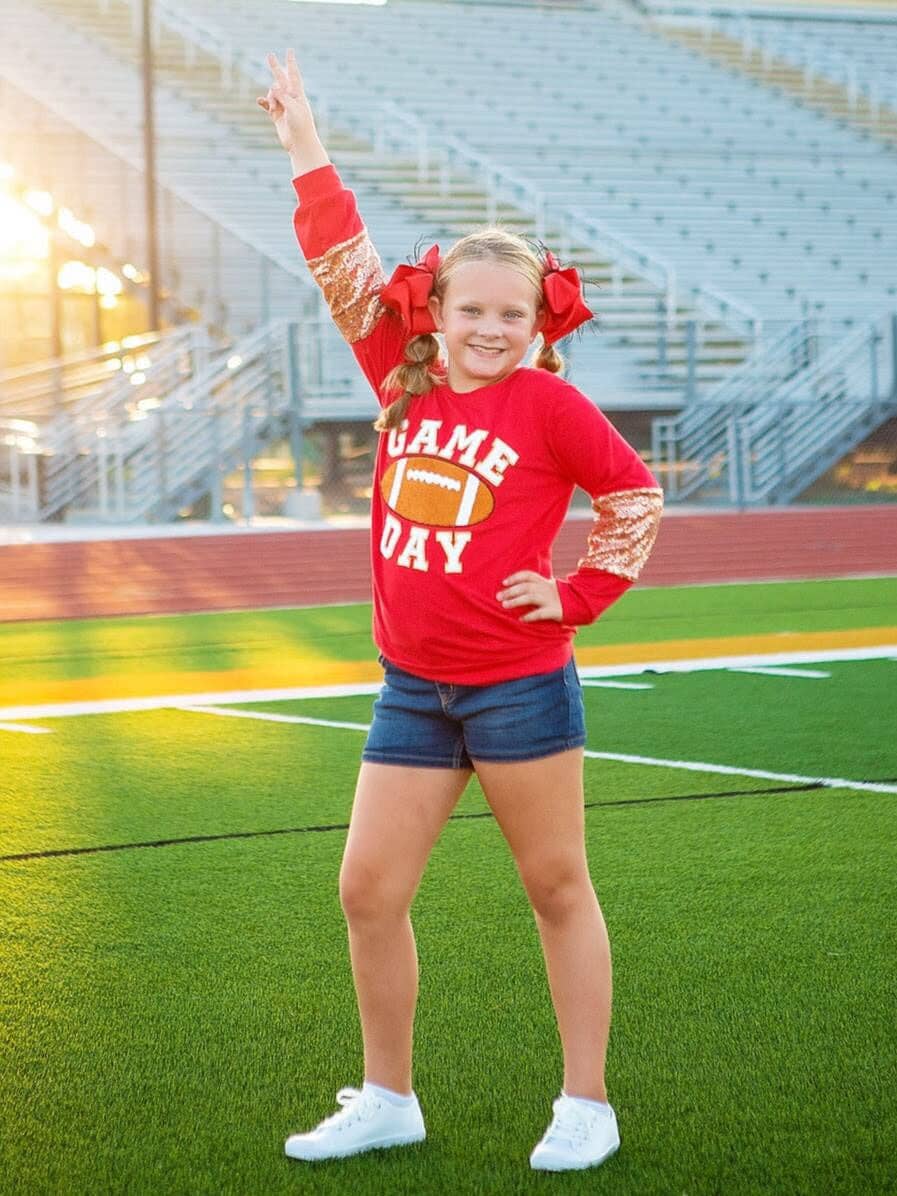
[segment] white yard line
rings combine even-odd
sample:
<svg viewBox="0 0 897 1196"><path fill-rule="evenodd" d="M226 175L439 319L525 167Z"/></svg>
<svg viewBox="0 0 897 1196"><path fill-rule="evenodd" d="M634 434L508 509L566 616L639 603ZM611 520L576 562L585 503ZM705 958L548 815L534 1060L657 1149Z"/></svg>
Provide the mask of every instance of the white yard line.
<svg viewBox="0 0 897 1196"><path fill-rule="evenodd" d="M587 678L582 680L583 687L594 688L606 688L628 690L649 690L654 688L654 685L649 683L633 683L609 681L601 681Z"/></svg>
<svg viewBox="0 0 897 1196"><path fill-rule="evenodd" d="M615 753L585 750L584 755L589 758L707 773L744 776L761 779L768 779L797 784L818 784L826 787L897 794L897 785L871 782L863 782L840 778L815 777L699 762L674 760ZM365 731L370 730L367 724L334 721L305 717L270 714L262 712L225 709L187 704L176 707L188 711L285 723L293 723Z"/></svg>
<svg viewBox="0 0 897 1196"><path fill-rule="evenodd" d="M632 675L643 672L688 672L721 669L727 670L754 667L803 665L816 663L861 661L894 658L895 645L889 645L842 649L793 651L784 651L780 653L770 653L654 661L608 666L584 666L577 668L581 677L607 677Z"/></svg>
<svg viewBox="0 0 897 1196"><path fill-rule="evenodd" d="M96 714L110 714L148 711L187 705L237 705L241 704L350 696L377 695L381 688L381 682L323 686L213 692L71 702L0 708L0 719L73 717Z"/></svg>
<svg viewBox="0 0 897 1196"><path fill-rule="evenodd" d="M291 701L316 698L375 695L381 690L381 682L376 682L289 688L212 692L41 704L37 705L0 707L0 720L41 719L147 711L189 705L241 705L264 702ZM577 668L582 680L633 676L648 673L688 672L766 666L883 659L896 659L897 645L888 646L719 657L635 662L612 665L585 665Z"/></svg>
<svg viewBox="0 0 897 1196"><path fill-rule="evenodd" d="M826 787L893 794L897 794L897 785L871 782L863 782L840 778L816 777L720 765L703 762L685 761L585 750L585 757L644 765L651 765L697 772L744 776L762 779L774 780L797 784L818 784Z"/></svg>
<svg viewBox="0 0 897 1196"><path fill-rule="evenodd" d="M585 750L584 754L587 758L662 767L698 772L746 776L754 778L774 780L797 784L819 784L826 787L897 794L897 785L871 782L862 782L841 778L822 778L690 761L682 761L614 753ZM177 708L188 711L285 723L295 723L365 731L370 730L368 725L295 716L276 715L260 712L223 709L185 705Z"/></svg>
<svg viewBox="0 0 897 1196"><path fill-rule="evenodd" d="M728 670L731 672L786 677L817 679L826 679L831 677L831 673L826 671L777 667L755 667L753 668L739 668Z"/></svg>
<svg viewBox="0 0 897 1196"><path fill-rule="evenodd" d="M381 683L357 683L314 687L178 695L0 708L0 720L55 718L154 710L165 708L283 723L295 723L364 731L368 729L366 724L335 721L254 711L218 709L219 705L243 705L252 703L378 694ZM715 774L742 776L800 784L817 784L826 787L897 795L897 785L838 778L816 777L692 761L686 761L586 750L584 755L589 758ZM709 661L642 662L620 666L588 666L580 671L586 682L600 676L640 673L647 670L684 672L712 668L727 668L727 661L717 658ZM775 660L858 660L883 658L897 661L893 646L886 649L847 650L841 652L777 654ZM47 728L0 721L0 730L37 734L48 733ZM738 658L739 663L764 660L770 657Z"/></svg>
<svg viewBox="0 0 897 1196"><path fill-rule="evenodd" d="M300 724L365 731L369 731L369 725L357 723L326 720L309 717L281 715L272 713L215 707L190 703L175 707L184 711L217 715L222 716L292 724Z"/></svg>

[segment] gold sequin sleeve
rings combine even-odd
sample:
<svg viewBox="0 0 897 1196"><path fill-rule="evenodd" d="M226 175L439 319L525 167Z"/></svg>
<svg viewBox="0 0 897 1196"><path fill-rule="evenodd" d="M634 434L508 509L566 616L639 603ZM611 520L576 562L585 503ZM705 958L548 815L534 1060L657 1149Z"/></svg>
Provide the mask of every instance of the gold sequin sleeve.
<svg viewBox="0 0 897 1196"><path fill-rule="evenodd" d="M647 559L656 538L663 505L663 491L659 488L636 488L598 496L592 502L595 520L588 538L586 555L578 561L578 568L592 568L612 573L632 581L637 579Z"/></svg>
<svg viewBox="0 0 897 1196"><path fill-rule="evenodd" d="M363 227L356 235L330 248L320 256L308 260L309 269L322 291L335 324L346 341L352 344L369 336L385 310L379 300L379 293L385 282L385 276L379 256L366 231Z"/></svg>

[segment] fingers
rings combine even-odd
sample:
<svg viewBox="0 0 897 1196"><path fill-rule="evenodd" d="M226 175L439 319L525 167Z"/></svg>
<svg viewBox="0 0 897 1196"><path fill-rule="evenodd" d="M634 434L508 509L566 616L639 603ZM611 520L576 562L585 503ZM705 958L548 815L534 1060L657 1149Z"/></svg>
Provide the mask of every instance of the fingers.
<svg viewBox="0 0 897 1196"><path fill-rule="evenodd" d="M534 591L528 590L515 590L511 591L504 591L505 597L500 599L504 608L511 608L533 604L541 600Z"/></svg>
<svg viewBox="0 0 897 1196"><path fill-rule="evenodd" d="M276 88L271 87L265 97L258 97L256 103L267 112L276 120L284 112L284 106L281 101Z"/></svg>
<svg viewBox="0 0 897 1196"><path fill-rule="evenodd" d="M296 98L304 98L305 94L302 80L295 54L291 48L286 51L286 67L282 66L276 54L272 52L268 53L266 59L275 81L276 87L282 91L284 95Z"/></svg>
<svg viewBox="0 0 897 1196"><path fill-rule="evenodd" d="M541 607L521 616L519 621L523 622L546 621L544 620L559 621L559 616L553 612L550 607Z"/></svg>
<svg viewBox="0 0 897 1196"><path fill-rule="evenodd" d="M559 621L562 617L562 610L556 582L552 577L546 577L531 571L522 571L512 575L504 581L505 588L499 591L496 596L503 607L508 610L522 606L536 608L520 616L520 621L531 622L541 620L550 620Z"/></svg>
<svg viewBox="0 0 897 1196"><path fill-rule="evenodd" d="M541 575L533 571L525 571L519 571L503 579L503 584L508 585L520 582L539 580L546 580Z"/></svg>
<svg viewBox="0 0 897 1196"><path fill-rule="evenodd" d="M266 60L278 86L282 87L285 91L289 92L289 80L275 53L269 52L266 57Z"/></svg>
<svg viewBox="0 0 897 1196"><path fill-rule="evenodd" d="M506 607L523 605L539 600L540 593L545 593L545 587L549 580L536 573L528 571L523 571L511 575L503 583L505 587L497 593L496 597Z"/></svg>
<svg viewBox="0 0 897 1196"><path fill-rule="evenodd" d="M295 54L292 48L288 48L286 56L286 61L287 75L292 94L299 96L304 96L304 87Z"/></svg>

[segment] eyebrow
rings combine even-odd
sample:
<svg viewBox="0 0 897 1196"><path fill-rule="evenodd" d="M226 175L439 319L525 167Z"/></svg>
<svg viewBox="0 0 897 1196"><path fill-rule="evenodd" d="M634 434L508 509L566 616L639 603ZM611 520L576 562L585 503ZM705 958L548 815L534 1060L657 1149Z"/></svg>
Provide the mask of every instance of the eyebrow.
<svg viewBox="0 0 897 1196"><path fill-rule="evenodd" d="M458 297L450 301L459 306L486 306L483 300L466 297ZM504 308L517 311L525 311L529 305L524 301L518 301L514 300L497 305ZM535 308L535 304L531 305Z"/></svg>

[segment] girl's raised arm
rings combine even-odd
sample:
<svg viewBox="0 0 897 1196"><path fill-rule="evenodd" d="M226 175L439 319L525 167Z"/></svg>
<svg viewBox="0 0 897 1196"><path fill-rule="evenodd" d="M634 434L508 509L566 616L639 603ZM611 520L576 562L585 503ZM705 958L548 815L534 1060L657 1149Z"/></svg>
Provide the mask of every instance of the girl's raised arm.
<svg viewBox="0 0 897 1196"><path fill-rule="evenodd" d="M344 187L318 135L294 53L288 49L285 69L272 52L267 58L273 80L267 95L257 101L272 119L280 141L291 157L294 187L299 203L294 216L294 228L312 275L322 291L335 325L348 343L382 405L389 401L381 389L384 381L403 358L403 350L408 337L399 318L388 312L379 299L386 280L379 257L358 212L354 194Z"/></svg>
<svg viewBox="0 0 897 1196"><path fill-rule="evenodd" d="M274 53L267 54L267 61L272 74L272 83L266 96L257 98L257 102L271 117L282 146L289 153L293 167L294 176L299 176L319 167L328 165L330 160L318 134L293 49L287 49L285 69Z"/></svg>

